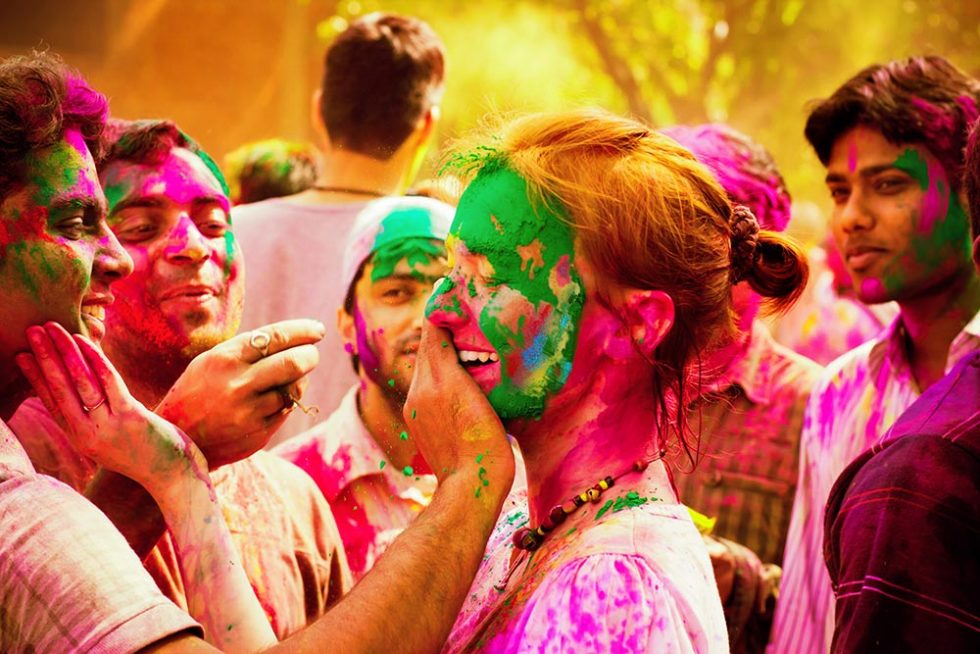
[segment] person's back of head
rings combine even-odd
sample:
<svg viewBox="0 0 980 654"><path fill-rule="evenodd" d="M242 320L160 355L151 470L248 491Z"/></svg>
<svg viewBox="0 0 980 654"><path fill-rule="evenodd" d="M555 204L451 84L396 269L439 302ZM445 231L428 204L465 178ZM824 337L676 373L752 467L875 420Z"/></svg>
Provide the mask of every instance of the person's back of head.
<svg viewBox="0 0 980 654"><path fill-rule="evenodd" d="M828 164L834 143L852 128L862 125L875 129L893 144L922 144L940 160L956 192L962 178L964 149L969 126L976 120L980 106L980 81L965 74L944 58L937 56L921 56L869 66L847 81L828 98L815 105L806 121L805 136L824 165Z"/></svg>
<svg viewBox="0 0 980 654"><path fill-rule="evenodd" d="M316 149L309 143L288 141L280 139L269 139L243 145L225 156L225 168L232 194L231 198L235 204L248 204L271 198L288 196L308 189L316 182L319 166Z"/></svg>
<svg viewBox="0 0 980 654"><path fill-rule="evenodd" d="M12 57L0 63L0 200L26 181L26 159L30 153L50 147L62 139L66 129L77 128L81 133L92 156L98 158L100 151L100 139L108 114L108 105L105 97L92 89L79 75L67 67L58 56L45 53L35 53L28 56Z"/></svg>
<svg viewBox="0 0 980 654"><path fill-rule="evenodd" d="M319 109L331 146L382 160L390 158L417 127L419 122L440 100L443 88L445 61L443 44L427 24L415 18L383 13L374 13L359 18L335 39L326 53Z"/></svg>
<svg viewBox="0 0 980 654"><path fill-rule="evenodd" d="M691 127L679 125L663 129L663 133L673 138L693 153L696 159L710 169L724 189L732 202L749 207L755 215L764 230L783 231L789 221L792 201L789 191L772 155L766 148L748 136L725 124L711 123Z"/></svg>

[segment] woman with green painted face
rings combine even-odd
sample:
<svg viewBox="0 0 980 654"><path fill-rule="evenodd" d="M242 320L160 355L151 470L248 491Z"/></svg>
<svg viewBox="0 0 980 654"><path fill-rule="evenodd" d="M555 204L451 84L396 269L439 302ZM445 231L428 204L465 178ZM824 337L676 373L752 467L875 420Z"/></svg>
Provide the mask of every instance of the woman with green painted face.
<svg viewBox="0 0 980 654"><path fill-rule="evenodd" d="M516 652L545 647L557 651L728 652L726 628L708 557L688 511L677 501L667 461L696 447L697 436L680 411L698 392L700 354L734 339L738 330L731 304L732 284L745 280L777 310L791 304L805 284L806 266L801 252L778 234L762 231L749 210L732 206L711 174L675 142L633 121L594 111L525 117L503 128L492 143L459 153L453 159L471 180L460 202L447 244L452 272L437 287L427 311L521 447L527 465L528 497L512 499L491 540L486 557L446 647L447 652ZM474 495L484 486L476 479Z"/></svg>

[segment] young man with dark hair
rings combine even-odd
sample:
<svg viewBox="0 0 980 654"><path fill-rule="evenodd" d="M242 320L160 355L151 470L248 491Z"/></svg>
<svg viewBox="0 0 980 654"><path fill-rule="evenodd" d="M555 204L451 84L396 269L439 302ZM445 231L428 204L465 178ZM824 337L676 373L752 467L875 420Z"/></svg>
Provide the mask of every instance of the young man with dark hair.
<svg viewBox="0 0 980 654"><path fill-rule="evenodd" d="M799 442L806 402L822 367L775 342L758 316L762 298L744 282L733 287L733 305L745 337L730 347L706 356L703 397L690 407L689 424L700 425L699 464L690 472L675 475L680 499L692 508L717 520L711 534L705 538L724 606L731 650L736 653L763 652L768 638L797 477ZM732 201L750 207L762 229L783 232L790 218L791 196L770 152L748 136L722 123L692 127L678 126L664 130L711 170Z"/></svg>
<svg viewBox="0 0 980 654"><path fill-rule="evenodd" d="M284 323L264 328L291 335L285 346L252 364L240 360L240 337L234 341L242 309L243 264L228 218L229 203L223 177L209 156L170 121L110 121L105 132L106 155L97 167L108 199L109 225L134 263L133 273L112 285L116 302L104 308L105 335L100 343L136 399L192 436L210 462L212 483L246 571L277 637L283 639L318 618L351 587L341 539L329 508L309 478L298 469L265 452L246 455L265 444L276 425L285 419L283 407L292 404L283 391L316 364L315 333L303 333L302 323ZM131 484L135 496L118 510L119 500L103 509L137 548L154 547L143 561L166 595L186 609L185 583L172 540L152 499ZM39 401L30 399L19 409L10 424L32 459L43 463L46 472L83 492L97 468L76 450Z"/></svg>
<svg viewBox="0 0 980 654"><path fill-rule="evenodd" d="M963 150L969 125L979 116L980 84L940 57L919 57L866 68L812 110L804 133L827 169L826 182L834 202L831 226L860 300L866 303L896 301L901 311L891 326L880 336L834 361L816 386L807 409L801 445L800 477L787 544L782 585L773 634L774 652L827 652L833 631L833 594L823 559L823 510L835 479L859 454L876 443L920 394L945 375L961 359L980 347L980 280L974 271L969 223L962 199Z"/></svg>
<svg viewBox="0 0 980 654"><path fill-rule="evenodd" d="M967 355L945 377L927 390L896 422L883 441L862 454L840 475L830 495L825 518L825 558L837 598L833 652L980 652L980 488L980 348ZM964 182L972 226L974 262L980 275L980 121L974 127L967 152Z"/></svg>
<svg viewBox="0 0 980 654"><path fill-rule="evenodd" d="M110 285L130 272L133 264L105 223L106 207L93 160L108 111L106 100L53 55L37 55L0 60L0 651L132 651L189 630L200 631L195 621L167 600L107 518L79 494L37 470L6 424L31 387L15 363L15 354L29 350L27 328L55 321L73 333L102 336L101 306L111 298Z"/></svg>
<svg viewBox="0 0 980 654"><path fill-rule="evenodd" d="M377 13L360 17L335 39L326 52L322 85L313 98L313 120L322 143L323 165L317 184L300 194L239 207L233 213L238 236L249 263L243 326L249 328L281 319L307 317L329 322L345 296L340 273L344 242L357 214L374 198L403 194L418 171L438 120L445 66L443 46L430 27L416 18ZM324 410L337 406L356 378L346 363L339 335L330 332L324 341L322 364L311 374L308 403ZM319 419L314 415L295 411L277 437L286 438L311 428Z"/></svg>

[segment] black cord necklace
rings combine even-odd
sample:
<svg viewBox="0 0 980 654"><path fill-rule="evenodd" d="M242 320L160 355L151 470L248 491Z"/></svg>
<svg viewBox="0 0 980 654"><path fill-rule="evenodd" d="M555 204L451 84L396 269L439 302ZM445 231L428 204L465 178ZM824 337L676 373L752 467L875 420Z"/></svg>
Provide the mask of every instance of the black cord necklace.
<svg viewBox="0 0 980 654"><path fill-rule="evenodd" d="M387 194L378 191L335 186L313 185L311 188L318 191L340 193L355 195L361 195L375 197L383 197Z"/></svg>

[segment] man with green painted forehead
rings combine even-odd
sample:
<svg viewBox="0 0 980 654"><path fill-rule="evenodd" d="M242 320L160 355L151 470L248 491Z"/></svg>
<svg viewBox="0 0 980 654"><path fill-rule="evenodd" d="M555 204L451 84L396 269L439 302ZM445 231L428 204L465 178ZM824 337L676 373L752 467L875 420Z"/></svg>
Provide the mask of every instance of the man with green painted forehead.
<svg viewBox="0 0 980 654"><path fill-rule="evenodd" d="M337 308L337 326L358 379L329 418L310 430L282 443L274 452L303 468L316 482L334 511L354 577L360 580L390 543L430 501L436 486L435 475L408 434L402 411L413 375L425 304L434 282L446 274L445 239L453 214L453 207L428 197L383 198L368 205L358 216L345 246L341 282L347 293L343 305Z"/></svg>

